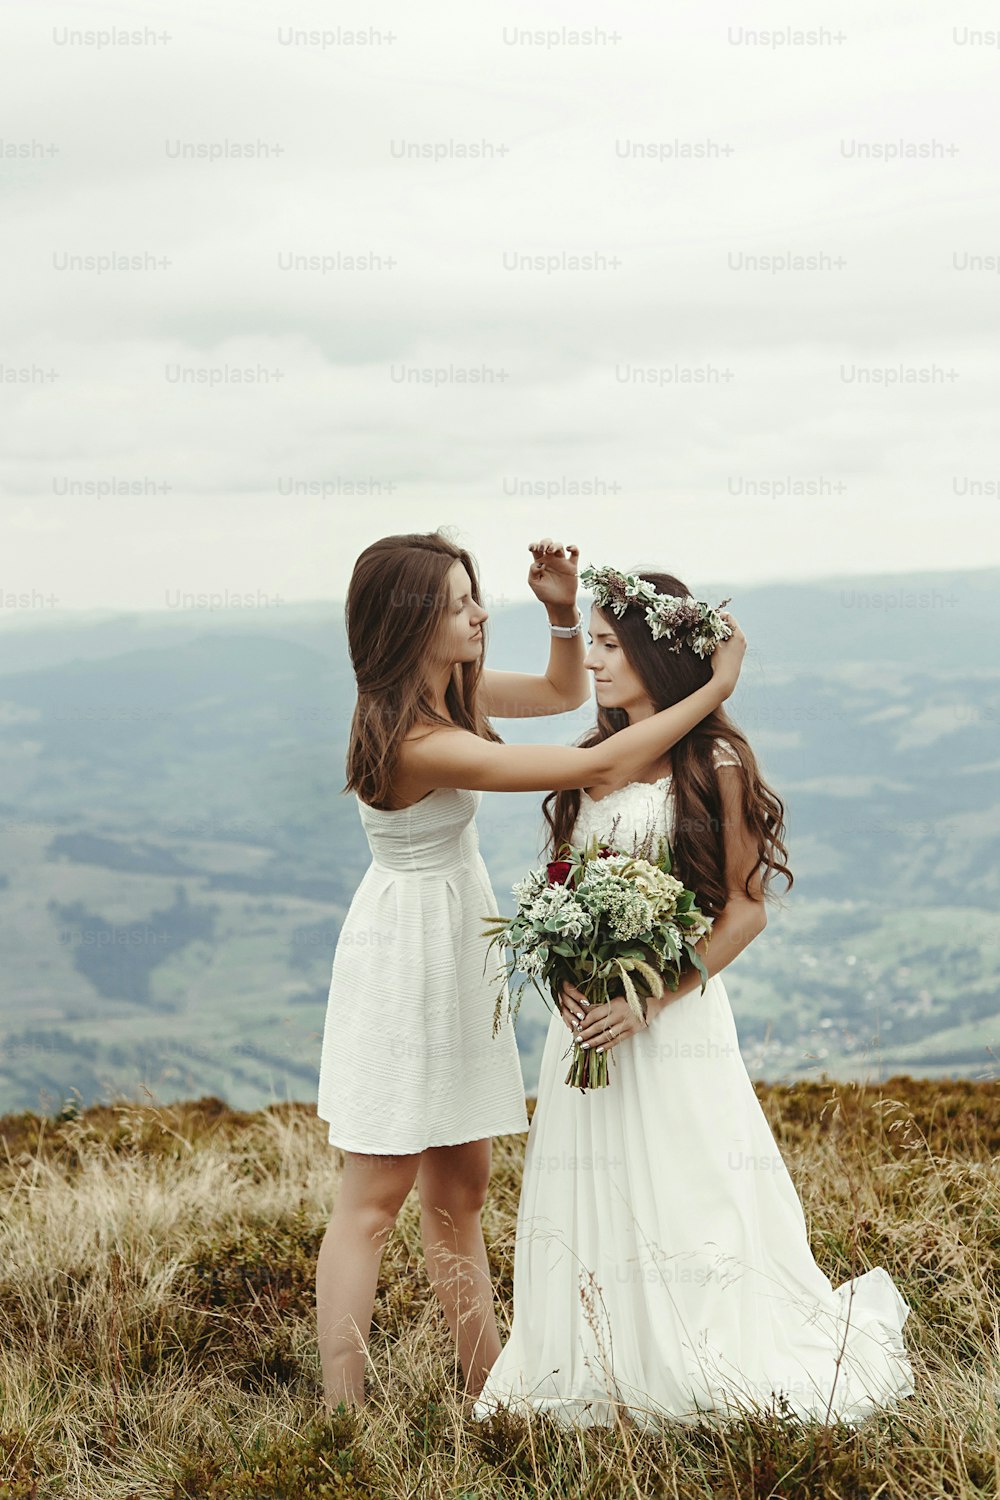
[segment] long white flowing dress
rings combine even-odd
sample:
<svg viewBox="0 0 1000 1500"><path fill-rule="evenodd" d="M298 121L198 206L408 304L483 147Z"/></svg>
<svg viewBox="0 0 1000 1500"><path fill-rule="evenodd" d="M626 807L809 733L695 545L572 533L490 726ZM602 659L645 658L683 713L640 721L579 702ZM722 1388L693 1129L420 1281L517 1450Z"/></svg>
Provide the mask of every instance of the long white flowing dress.
<svg viewBox="0 0 1000 1500"><path fill-rule="evenodd" d="M504 999L503 1024L493 1037L494 1002L503 967L487 961L486 917L499 911L479 844L475 818L483 792L440 787L404 809L378 809L355 799L373 856L344 919L334 955L319 1073L317 1115L329 1123L329 1142L352 1152L395 1155L528 1130L525 1094L515 1034Z"/></svg>
<svg viewBox="0 0 1000 1500"><path fill-rule="evenodd" d="M910 1310L885 1268L875 1268L834 1289L811 1253L803 1209L742 1060L732 1010L720 975L669 1004L641 1031L611 1050L609 1086L584 1093L565 1084L572 1035L555 1012L547 1033L525 1158L516 1232L511 1333L473 1409L477 1419L504 1405L522 1413L546 1412L565 1425L611 1425L616 1402L642 1427L669 1421L724 1423L746 1410L851 1424L915 1391L901 1330ZM580 845L592 835L626 849L650 827L669 838L673 816L671 777L632 783L594 802L584 792L572 842ZM731 745L716 741L715 764L734 763Z"/></svg>

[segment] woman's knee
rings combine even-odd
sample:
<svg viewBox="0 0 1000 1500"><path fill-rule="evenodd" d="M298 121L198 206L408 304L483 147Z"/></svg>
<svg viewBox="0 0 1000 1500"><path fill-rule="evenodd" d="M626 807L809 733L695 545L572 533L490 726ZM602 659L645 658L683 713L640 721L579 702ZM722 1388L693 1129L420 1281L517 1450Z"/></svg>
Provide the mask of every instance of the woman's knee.
<svg viewBox="0 0 1000 1500"><path fill-rule="evenodd" d="M418 1179L421 1207L425 1213L435 1213L443 1218L464 1219L480 1214L486 1202L490 1175L490 1160L489 1143L485 1143L488 1149L457 1154L450 1159L442 1154L423 1163Z"/></svg>
<svg viewBox="0 0 1000 1500"><path fill-rule="evenodd" d="M418 1156L400 1159L349 1156L345 1164L345 1172L335 1213L349 1213L359 1231L371 1238L387 1236L395 1225L398 1215L415 1179L419 1162Z"/></svg>

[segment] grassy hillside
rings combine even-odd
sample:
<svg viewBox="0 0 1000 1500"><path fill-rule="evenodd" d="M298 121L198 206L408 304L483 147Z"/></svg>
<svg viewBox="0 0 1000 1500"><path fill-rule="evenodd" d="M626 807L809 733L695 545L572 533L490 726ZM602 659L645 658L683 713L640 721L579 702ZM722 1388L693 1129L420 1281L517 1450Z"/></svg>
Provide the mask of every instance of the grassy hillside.
<svg viewBox="0 0 1000 1500"><path fill-rule="evenodd" d="M408 1198L382 1261L364 1411L324 1415L315 1335L314 1264L336 1194L340 1161L309 1103L239 1114L214 1097L147 1109L125 1102L52 1119L30 1113L0 1118L0 1498L54 1500L83 1494L98 1500L323 1500L343 1496L397 1497L661 1496L684 1500L911 1500L914 1496L994 1497L1000 1487L997 1332L1000 1316L1000 1096L993 1085L891 1078L880 1089L822 1081L755 1088L804 1207L813 1254L834 1286L876 1265L885 1266L912 1309L904 1330L918 1389L896 1411L878 1412L857 1430L769 1418L637 1436L629 1429L567 1433L543 1420L473 1422L465 1411L446 1324L426 1280L415 1193ZM512 1250L525 1136L498 1138L484 1226L502 1331L511 1311Z"/></svg>

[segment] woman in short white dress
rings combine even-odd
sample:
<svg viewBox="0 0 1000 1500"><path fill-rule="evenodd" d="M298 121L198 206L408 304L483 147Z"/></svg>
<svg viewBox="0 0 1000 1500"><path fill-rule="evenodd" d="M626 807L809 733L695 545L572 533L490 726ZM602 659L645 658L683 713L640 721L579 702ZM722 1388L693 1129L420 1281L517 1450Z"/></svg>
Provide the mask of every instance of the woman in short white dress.
<svg viewBox="0 0 1000 1500"><path fill-rule="evenodd" d="M512 1329L473 1409L479 1418L505 1405L525 1414L544 1413L567 1425L725 1421L745 1409L781 1410L802 1420L855 1422L915 1391L901 1328L910 1310L886 1269L878 1266L834 1289L811 1252L803 1210L743 1062L721 970L764 929L766 884L777 873L793 884L785 858L782 802L763 780L748 740L720 707L663 755L612 787L558 792L545 800L553 847L597 840L630 852L647 839L669 838L676 872L714 919L710 941L700 946L710 978L703 992L693 967L661 1001L650 997L645 1027L621 997L584 1012L580 990L570 984L550 1021L525 1159L515 1242ZM583 744L609 743L706 679L708 664L685 642L677 653L650 633L644 613L614 570L599 570L590 624L594 642L585 660L598 688L598 723ZM586 1044L612 1053L609 1085L585 1094L566 1084L568 1028ZM644 571L639 577L668 598L684 598L688 589L672 575Z"/></svg>
<svg viewBox="0 0 1000 1500"><path fill-rule="evenodd" d="M505 745L486 719L571 711L589 695L576 599L577 549L546 540L532 546L531 586L548 610L556 634L543 677L483 670L485 610L472 557L439 532L388 536L366 548L355 564L346 606L348 644L359 690L347 753L347 790L354 790L373 856L343 923L335 954L323 1041L317 1109L345 1158L338 1196L319 1254L316 1276L318 1338L326 1405L363 1404L365 1363L382 1250L410 1188L417 1183L428 1272L451 1328L470 1396L476 1395L501 1348L480 1218L490 1171L492 1134L528 1129L516 1042L509 1017L493 1036L495 979L484 971L488 954L484 917L498 911L473 822L483 791L609 786L641 771L732 693L747 642L730 615L731 636L716 654L710 679L684 700L596 747Z"/></svg>

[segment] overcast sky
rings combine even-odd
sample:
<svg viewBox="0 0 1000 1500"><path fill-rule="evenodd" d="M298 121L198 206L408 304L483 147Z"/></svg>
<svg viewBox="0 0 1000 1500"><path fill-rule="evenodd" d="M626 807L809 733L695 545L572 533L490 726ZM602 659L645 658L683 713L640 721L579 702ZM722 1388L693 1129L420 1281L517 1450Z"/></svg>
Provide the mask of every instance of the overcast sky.
<svg viewBox="0 0 1000 1500"><path fill-rule="evenodd" d="M0 158L6 310L0 349L3 450L0 474L0 619L29 621L48 609L172 608L199 592L273 600L342 599L356 554L381 534L450 525L478 557L489 594L526 599L527 543L544 533L580 545L584 563L656 564L689 578L745 582L997 563L1000 228L996 8L843 3L831 8L641 3L563 6L239 4L55 5L7 4ZM138 257L140 267L97 269L106 256ZM780 256L814 257L813 269L781 265Z"/></svg>

